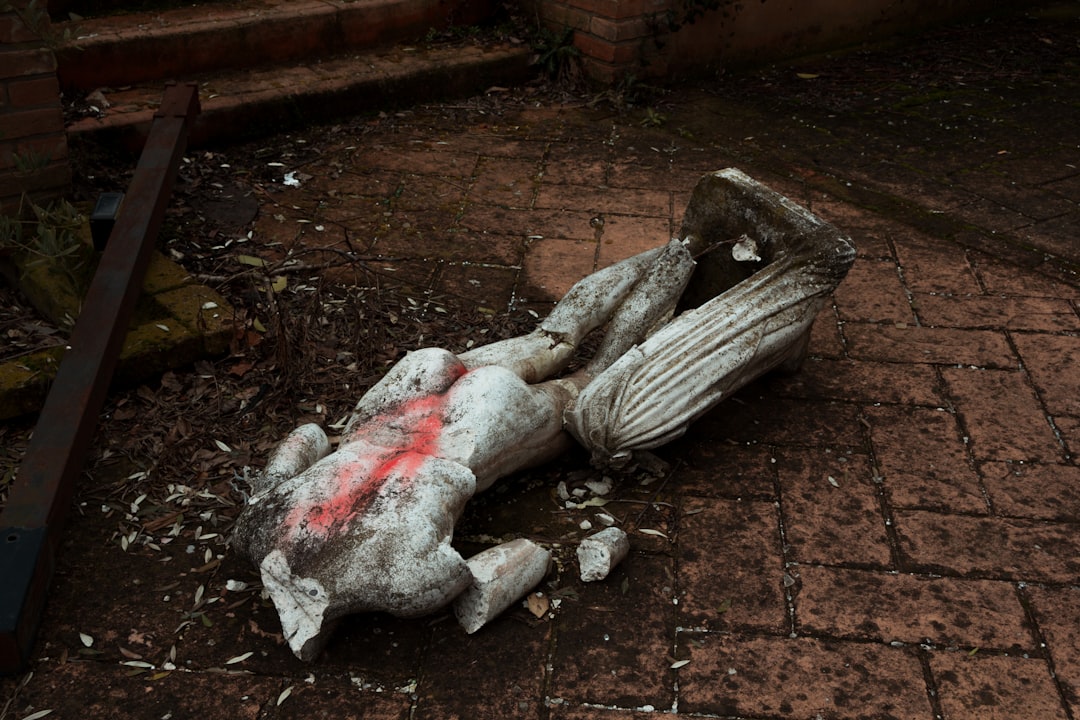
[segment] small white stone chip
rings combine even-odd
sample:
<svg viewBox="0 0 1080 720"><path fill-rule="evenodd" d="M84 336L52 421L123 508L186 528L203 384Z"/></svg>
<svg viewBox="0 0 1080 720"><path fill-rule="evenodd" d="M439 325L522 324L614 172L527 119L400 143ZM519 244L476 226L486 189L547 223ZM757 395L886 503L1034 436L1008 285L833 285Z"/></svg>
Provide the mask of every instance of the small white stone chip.
<svg viewBox="0 0 1080 720"><path fill-rule="evenodd" d="M581 581L588 582L603 580L617 564L623 560L629 551L629 541L625 532L618 527L609 527L582 540L577 550Z"/></svg>
<svg viewBox="0 0 1080 720"><path fill-rule="evenodd" d="M760 262L761 260L757 243L754 239L744 233L738 240L732 248L732 256L735 261L740 262Z"/></svg>
<svg viewBox="0 0 1080 720"><path fill-rule="evenodd" d="M551 552L526 539L520 538L479 553L466 561L473 578L472 584L454 600L453 609L459 623L468 634L472 634L528 593L541 581L548 571L551 559Z"/></svg>

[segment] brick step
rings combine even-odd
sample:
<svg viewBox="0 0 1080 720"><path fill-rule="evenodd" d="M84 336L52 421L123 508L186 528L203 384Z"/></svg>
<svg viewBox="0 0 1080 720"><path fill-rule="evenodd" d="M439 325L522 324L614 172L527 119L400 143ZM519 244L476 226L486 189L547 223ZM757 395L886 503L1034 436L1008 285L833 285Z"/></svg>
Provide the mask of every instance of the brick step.
<svg viewBox="0 0 1080 720"><path fill-rule="evenodd" d="M139 13L161 12L192 3L181 0L47 0L47 11L54 23L74 19L102 17L109 15ZM234 0L199 0L200 3L228 3Z"/></svg>
<svg viewBox="0 0 1080 720"><path fill-rule="evenodd" d="M492 17L493 0L232 0L146 13L120 14L55 24L57 34L68 38L58 53L58 75L62 89L89 91L101 87L114 87L149 81L188 78L196 74L283 63L418 40L431 30L457 25L474 25Z"/></svg>
<svg viewBox="0 0 1080 720"><path fill-rule="evenodd" d="M202 110L189 136L190 146L237 140L374 109L475 94L491 87L519 84L533 75L528 46L494 42L486 45L466 44L423 46L399 46L301 63L288 63L259 69L187 75L178 79L198 82ZM68 139L100 139L134 149L141 146L162 96L163 82L151 82L103 93L110 107L102 108L102 117L86 117L68 125Z"/></svg>

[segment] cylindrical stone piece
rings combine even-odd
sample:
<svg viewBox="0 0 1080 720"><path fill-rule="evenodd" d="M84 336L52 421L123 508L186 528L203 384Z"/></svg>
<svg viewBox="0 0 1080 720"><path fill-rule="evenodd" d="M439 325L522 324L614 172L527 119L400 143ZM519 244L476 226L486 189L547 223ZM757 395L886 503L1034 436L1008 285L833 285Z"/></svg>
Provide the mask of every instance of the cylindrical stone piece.
<svg viewBox="0 0 1080 720"><path fill-rule="evenodd" d="M302 425L291 432L275 450L264 469L264 475L277 481L295 476L315 463L328 453L330 446L328 438L322 428L315 424L310 423Z"/></svg>
<svg viewBox="0 0 1080 720"><path fill-rule="evenodd" d="M577 552L581 580L585 582L597 581L606 578L610 572L627 554L629 550L629 543L626 533L617 527L609 527L582 540L579 545Z"/></svg>
<svg viewBox="0 0 1080 720"><path fill-rule="evenodd" d="M550 552L523 537L479 553L466 561L473 578L472 584L454 600L454 613L466 633L472 634L538 585L548 571L551 559Z"/></svg>

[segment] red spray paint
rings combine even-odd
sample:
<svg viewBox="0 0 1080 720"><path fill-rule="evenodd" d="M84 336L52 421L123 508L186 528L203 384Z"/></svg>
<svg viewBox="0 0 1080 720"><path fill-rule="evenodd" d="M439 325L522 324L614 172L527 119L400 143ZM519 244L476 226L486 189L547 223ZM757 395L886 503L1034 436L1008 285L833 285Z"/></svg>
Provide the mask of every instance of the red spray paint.
<svg viewBox="0 0 1080 720"><path fill-rule="evenodd" d="M351 431L348 442L366 446L365 456L339 467L330 481L334 488L329 498L317 504L302 504L294 507L284 521L285 536L291 539L303 531L324 540L334 533L343 531L353 519L366 511L392 475L405 487L412 483L425 460L438 455L440 438L443 427L447 393L437 393L405 401L392 410L378 415ZM465 374L463 369L458 378Z"/></svg>

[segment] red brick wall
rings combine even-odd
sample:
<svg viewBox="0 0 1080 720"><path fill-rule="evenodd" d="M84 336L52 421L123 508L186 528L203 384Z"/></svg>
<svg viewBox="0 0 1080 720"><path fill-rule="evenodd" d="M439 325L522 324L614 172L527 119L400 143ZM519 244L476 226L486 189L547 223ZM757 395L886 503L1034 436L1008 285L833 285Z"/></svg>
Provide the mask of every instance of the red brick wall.
<svg viewBox="0 0 1080 720"><path fill-rule="evenodd" d="M719 8L702 12L691 22L684 22L687 7L703 7L705 3L683 0L526 0L547 27L557 31L567 27L574 29L574 45L579 49L585 75L606 84L632 74L638 77L701 73L725 66L758 63L851 45L947 21L995 6L991 0L760 0L719 0ZM673 30L670 20L680 27Z"/></svg>
<svg viewBox="0 0 1080 720"><path fill-rule="evenodd" d="M0 213L9 214L16 212L23 193L39 202L58 197L67 190L71 177L54 55L45 42L49 31L48 20L44 13L34 14L26 9L29 0L14 0L13 6L23 11L0 12Z"/></svg>
<svg viewBox="0 0 1080 720"><path fill-rule="evenodd" d="M580 50L583 69L588 77L605 83L615 82L628 72L642 73L639 69L653 45L655 18L664 14L673 0L534 0L538 14L548 27L557 30L568 27L575 30L574 45Z"/></svg>

